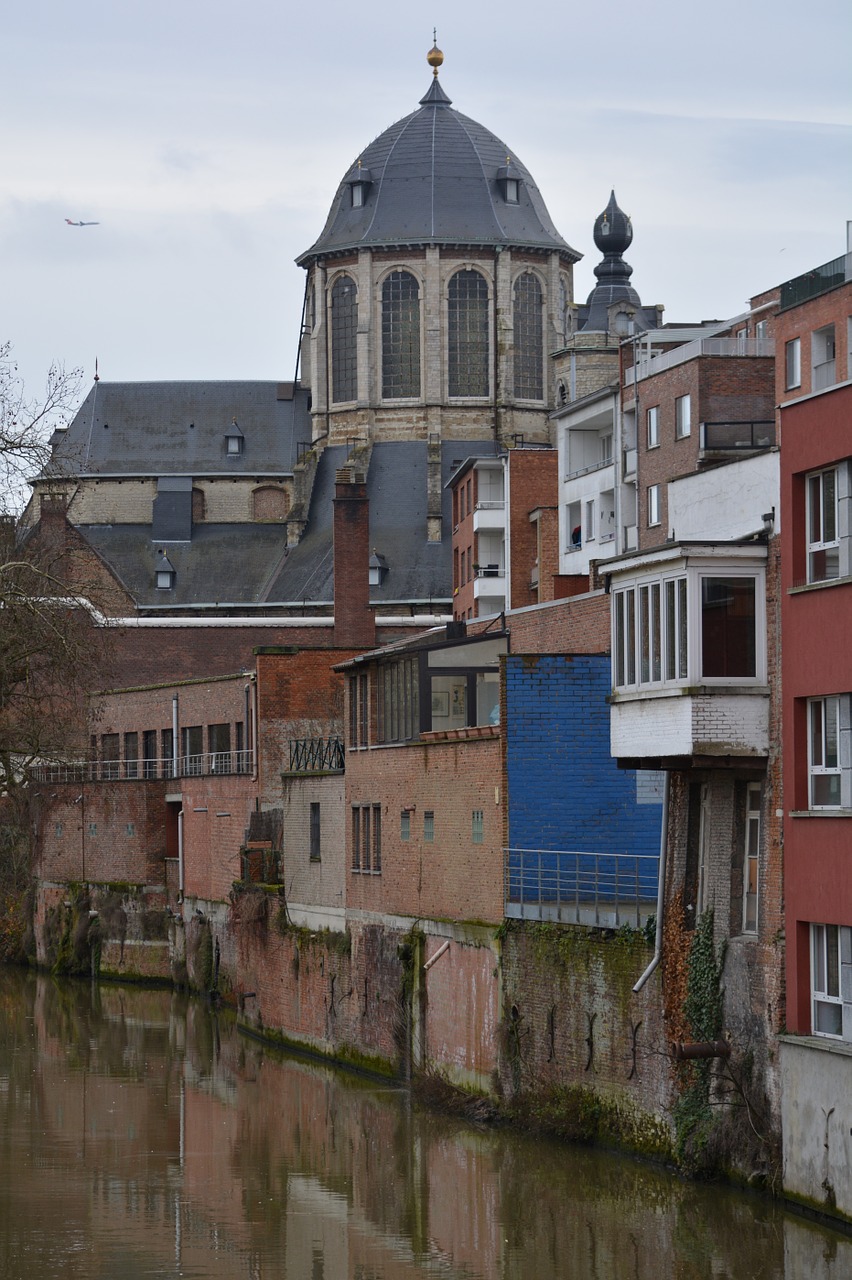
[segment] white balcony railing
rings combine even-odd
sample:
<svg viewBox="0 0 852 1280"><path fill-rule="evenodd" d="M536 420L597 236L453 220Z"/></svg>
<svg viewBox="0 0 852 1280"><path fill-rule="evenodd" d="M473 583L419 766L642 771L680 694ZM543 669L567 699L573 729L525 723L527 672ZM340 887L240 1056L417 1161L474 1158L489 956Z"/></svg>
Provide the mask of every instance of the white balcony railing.
<svg viewBox="0 0 852 1280"><path fill-rule="evenodd" d="M179 756L176 762L172 757L158 758L62 762L46 762L33 766L31 773L33 781L45 783L168 779L175 777L205 776L235 774L239 775L252 774L254 767L254 754L251 750L223 751Z"/></svg>
<svg viewBox="0 0 852 1280"><path fill-rule="evenodd" d="M630 389L635 379L642 380L670 368L703 356L732 357L772 357L775 353L774 339L752 339L742 342L734 338L700 338L669 350L648 353L646 349L639 351L635 367L626 370L625 386Z"/></svg>

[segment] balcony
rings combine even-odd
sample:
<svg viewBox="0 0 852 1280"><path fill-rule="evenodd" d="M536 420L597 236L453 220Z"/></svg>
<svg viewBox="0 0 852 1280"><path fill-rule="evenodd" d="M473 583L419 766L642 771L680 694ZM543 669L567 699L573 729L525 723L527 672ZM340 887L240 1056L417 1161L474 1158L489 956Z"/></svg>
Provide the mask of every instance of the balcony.
<svg viewBox="0 0 852 1280"><path fill-rule="evenodd" d="M780 296L780 310L795 306L829 291L852 279L852 254L848 253L834 260L813 269L781 285Z"/></svg>
<svg viewBox="0 0 852 1280"><path fill-rule="evenodd" d="M702 453L710 453L756 451L773 447L776 441L775 420L756 420L752 421L700 422L700 449Z"/></svg>
<svg viewBox="0 0 852 1280"><path fill-rule="evenodd" d="M836 360L833 358L814 365L812 371L812 390L817 391L824 390L836 384Z"/></svg>
<svg viewBox="0 0 852 1280"><path fill-rule="evenodd" d="M32 767L31 776L35 783L57 783L115 781L145 781L183 777L227 775L248 775L254 771L254 753L250 751L220 751L177 757L177 768L173 757L159 758L43 763Z"/></svg>
<svg viewBox="0 0 852 1280"><path fill-rule="evenodd" d="M635 366L626 372L625 389L630 391L635 380L642 380L663 371L700 357L749 358L774 357L775 345L773 339L754 339L743 342L735 338L698 338L668 351L649 352L645 349L640 352Z"/></svg>
<svg viewBox="0 0 852 1280"><path fill-rule="evenodd" d="M577 851L555 851L507 848L504 853L504 913L507 918L536 920L611 928L627 925L640 928L656 910L659 858L651 855L601 854Z"/></svg>
<svg viewBox="0 0 852 1280"><path fill-rule="evenodd" d="M339 737L332 737L325 738L312 738L289 741L289 773L318 773L341 772L345 769L345 760L343 743Z"/></svg>
<svg viewBox="0 0 852 1280"><path fill-rule="evenodd" d="M504 531L506 526L506 517L505 502L501 500L477 502L473 515L473 526L474 532L491 531Z"/></svg>

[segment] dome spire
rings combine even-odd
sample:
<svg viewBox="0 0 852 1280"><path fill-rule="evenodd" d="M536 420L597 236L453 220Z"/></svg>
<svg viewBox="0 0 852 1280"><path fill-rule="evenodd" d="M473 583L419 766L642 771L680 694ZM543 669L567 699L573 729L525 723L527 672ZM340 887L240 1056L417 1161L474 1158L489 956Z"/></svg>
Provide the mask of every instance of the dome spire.
<svg viewBox="0 0 852 1280"><path fill-rule="evenodd" d="M436 28L433 28L433 46L427 55L427 62L433 69L433 76L436 80L439 73L439 69L443 62L444 58L443 52L437 47L436 32Z"/></svg>

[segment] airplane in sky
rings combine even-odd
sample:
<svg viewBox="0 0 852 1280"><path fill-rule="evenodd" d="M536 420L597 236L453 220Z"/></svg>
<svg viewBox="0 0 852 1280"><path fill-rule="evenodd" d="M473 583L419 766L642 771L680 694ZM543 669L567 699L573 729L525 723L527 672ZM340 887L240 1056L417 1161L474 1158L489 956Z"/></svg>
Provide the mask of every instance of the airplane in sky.
<svg viewBox="0 0 852 1280"><path fill-rule="evenodd" d="M68 225L75 226L79 226L100 225L99 222L91 221L74 221L65 217L65 221Z"/></svg>

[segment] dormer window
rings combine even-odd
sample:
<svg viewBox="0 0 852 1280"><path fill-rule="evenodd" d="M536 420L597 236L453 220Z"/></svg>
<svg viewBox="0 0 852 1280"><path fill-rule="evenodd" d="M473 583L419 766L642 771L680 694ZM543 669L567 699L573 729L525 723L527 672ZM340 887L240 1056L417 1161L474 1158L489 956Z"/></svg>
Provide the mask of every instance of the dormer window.
<svg viewBox="0 0 852 1280"><path fill-rule="evenodd" d="M499 168L497 172L497 183L505 202L509 204L518 204L521 184L517 169L511 162L511 157L507 156L506 165Z"/></svg>
<svg viewBox="0 0 852 1280"><path fill-rule="evenodd" d="M384 556L379 553L374 549L369 561L369 577L368 581L370 586L381 586L388 571L388 565Z"/></svg>
<svg viewBox="0 0 852 1280"><path fill-rule="evenodd" d="M163 549L159 551L155 569L155 576L156 588L159 590L171 590L174 586L176 576L176 572L174 568Z"/></svg>
<svg viewBox="0 0 852 1280"><path fill-rule="evenodd" d="M226 453L229 458L236 458L242 455L245 441L244 436L237 423L236 419L233 419L232 423L225 433L226 449Z"/></svg>
<svg viewBox="0 0 852 1280"><path fill-rule="evenodd" d="M366 203L369 189L372 184L372 178L370 170L362 167L360 159L355 175L350 182L351 204L352 208L362 208Z"/></svg>

